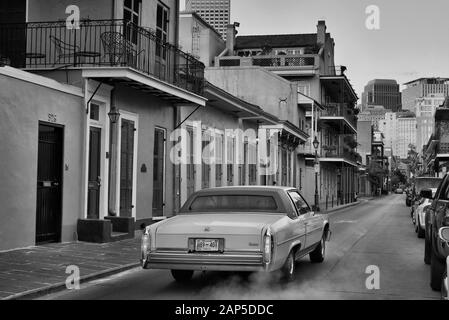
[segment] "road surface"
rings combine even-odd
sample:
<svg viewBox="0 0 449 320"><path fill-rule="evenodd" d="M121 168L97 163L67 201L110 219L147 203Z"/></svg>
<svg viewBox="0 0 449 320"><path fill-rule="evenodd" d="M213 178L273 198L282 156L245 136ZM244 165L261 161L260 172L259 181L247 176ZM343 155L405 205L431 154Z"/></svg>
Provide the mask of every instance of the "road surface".
<svg viewBox="0 0 449 320"><path fill-rule="evenodd" d="M379 199L364 201L360 205L342 210L331 215L332 240L328 244L325 262L321 264L312 264L307 257L298 262L296 280L287 286L281 286L264 274L246 275L208 272L204 273L197 272L189 284L179 284L174 281L168 271L135 269L121 274L82 285L80 290L66 291L45 296L39 299L74 299L78 300L115 299L167 299L171 300L236 299L394 299L439 299L439 294L432 291L429 286L429 267L423 263L424 242L416 236L409 214L410 209L405 206L405 195L393 195ZM378 283L375 279L376 271L379 271Z"/></svg>

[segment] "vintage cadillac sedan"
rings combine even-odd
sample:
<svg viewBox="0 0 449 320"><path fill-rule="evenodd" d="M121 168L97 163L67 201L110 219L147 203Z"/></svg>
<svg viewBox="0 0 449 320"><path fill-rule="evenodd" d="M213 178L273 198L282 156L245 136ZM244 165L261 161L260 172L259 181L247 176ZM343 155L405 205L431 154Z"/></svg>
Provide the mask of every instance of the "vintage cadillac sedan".
<svg viewBox="0 0 449 320"><path fill-rule="evenodd" d="M147 227L142 237L141 254L141 264L144 269L169 269L176 281L186 281L192 278L194 271L260 271L267 272L280 271L284 280L291 281L295 277L295 261L309 254L311 262L318 263L324 262L326 243L330 238L330 226L327 214L314 213L299 192L295 189L283 187L263 187L226 187L202 190L193 194L187 201L177 216Z"/></svg>

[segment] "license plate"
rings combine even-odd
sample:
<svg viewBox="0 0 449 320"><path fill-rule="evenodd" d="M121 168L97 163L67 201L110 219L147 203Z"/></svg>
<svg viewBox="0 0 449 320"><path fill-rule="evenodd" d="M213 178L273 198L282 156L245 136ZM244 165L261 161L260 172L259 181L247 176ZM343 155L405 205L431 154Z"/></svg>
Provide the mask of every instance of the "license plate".
<svg viewBox="0 0 449 320"><path fill-rule="evenodd" d="M202 252L218 252L219 250L219 240L217 239L196 239L195 242L195 251Z"/></svg>

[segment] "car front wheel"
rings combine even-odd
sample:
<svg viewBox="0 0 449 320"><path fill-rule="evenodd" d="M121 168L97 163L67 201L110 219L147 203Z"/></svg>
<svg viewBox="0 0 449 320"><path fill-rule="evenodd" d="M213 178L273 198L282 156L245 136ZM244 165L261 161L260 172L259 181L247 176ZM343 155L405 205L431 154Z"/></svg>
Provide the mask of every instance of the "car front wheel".
<svg viewBox="0 0 449 320"><path fill-rule="evenodd" d="M323 262L325 257L325 253L326 245L325 236L323 236L323 237L318 245L309 255L310 259L312 263L321 263Z"/></svg>
<svg viewBox="0 0 449 320"><path fill-rule="evenodd" d="M429 232L425 232L425 241L424 256L424 260L425 264L430 265L431 263L431 251L432 249L431 245L430 236Z"/></svg>
<svg viewBox="0 0 449 320"><path fill-rule="evenodd" d="M441 291L442 278L443 278L444 273L445 269L445 265L437 256L434 250L436 249L432 249L431 252L431 288L435 291Z"/></svg>
<svg viewBox="0 0 449 320"><path fill-rule="evenodd" d="M193 277L194 271L190 270L171 270L171 273L173 277L177 282L181 282L181 283L189 281Z"/></svg>

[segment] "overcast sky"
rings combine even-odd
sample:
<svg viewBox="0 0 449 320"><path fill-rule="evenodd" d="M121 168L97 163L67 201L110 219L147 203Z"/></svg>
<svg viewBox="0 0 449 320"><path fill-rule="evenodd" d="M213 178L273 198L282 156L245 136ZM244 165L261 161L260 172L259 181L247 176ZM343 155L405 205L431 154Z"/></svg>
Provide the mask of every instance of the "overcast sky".
<svg viewBox="0 0 449 320"><path fill-rule="evenodd" d="M346 65L348 69L347 74L360 97L366 83L375 78L388 78L397 80L400 84L421 77L434 76L449 77L449 0L299 0L231 0L231 22L236 21L241 23L239 35L261 34L315 33L317 20L325 20L330 33L336 44L336 65ZM365 25L368 15L365 11L369 5L377 5L380 10L380 30L368 30Z"/></svg>

